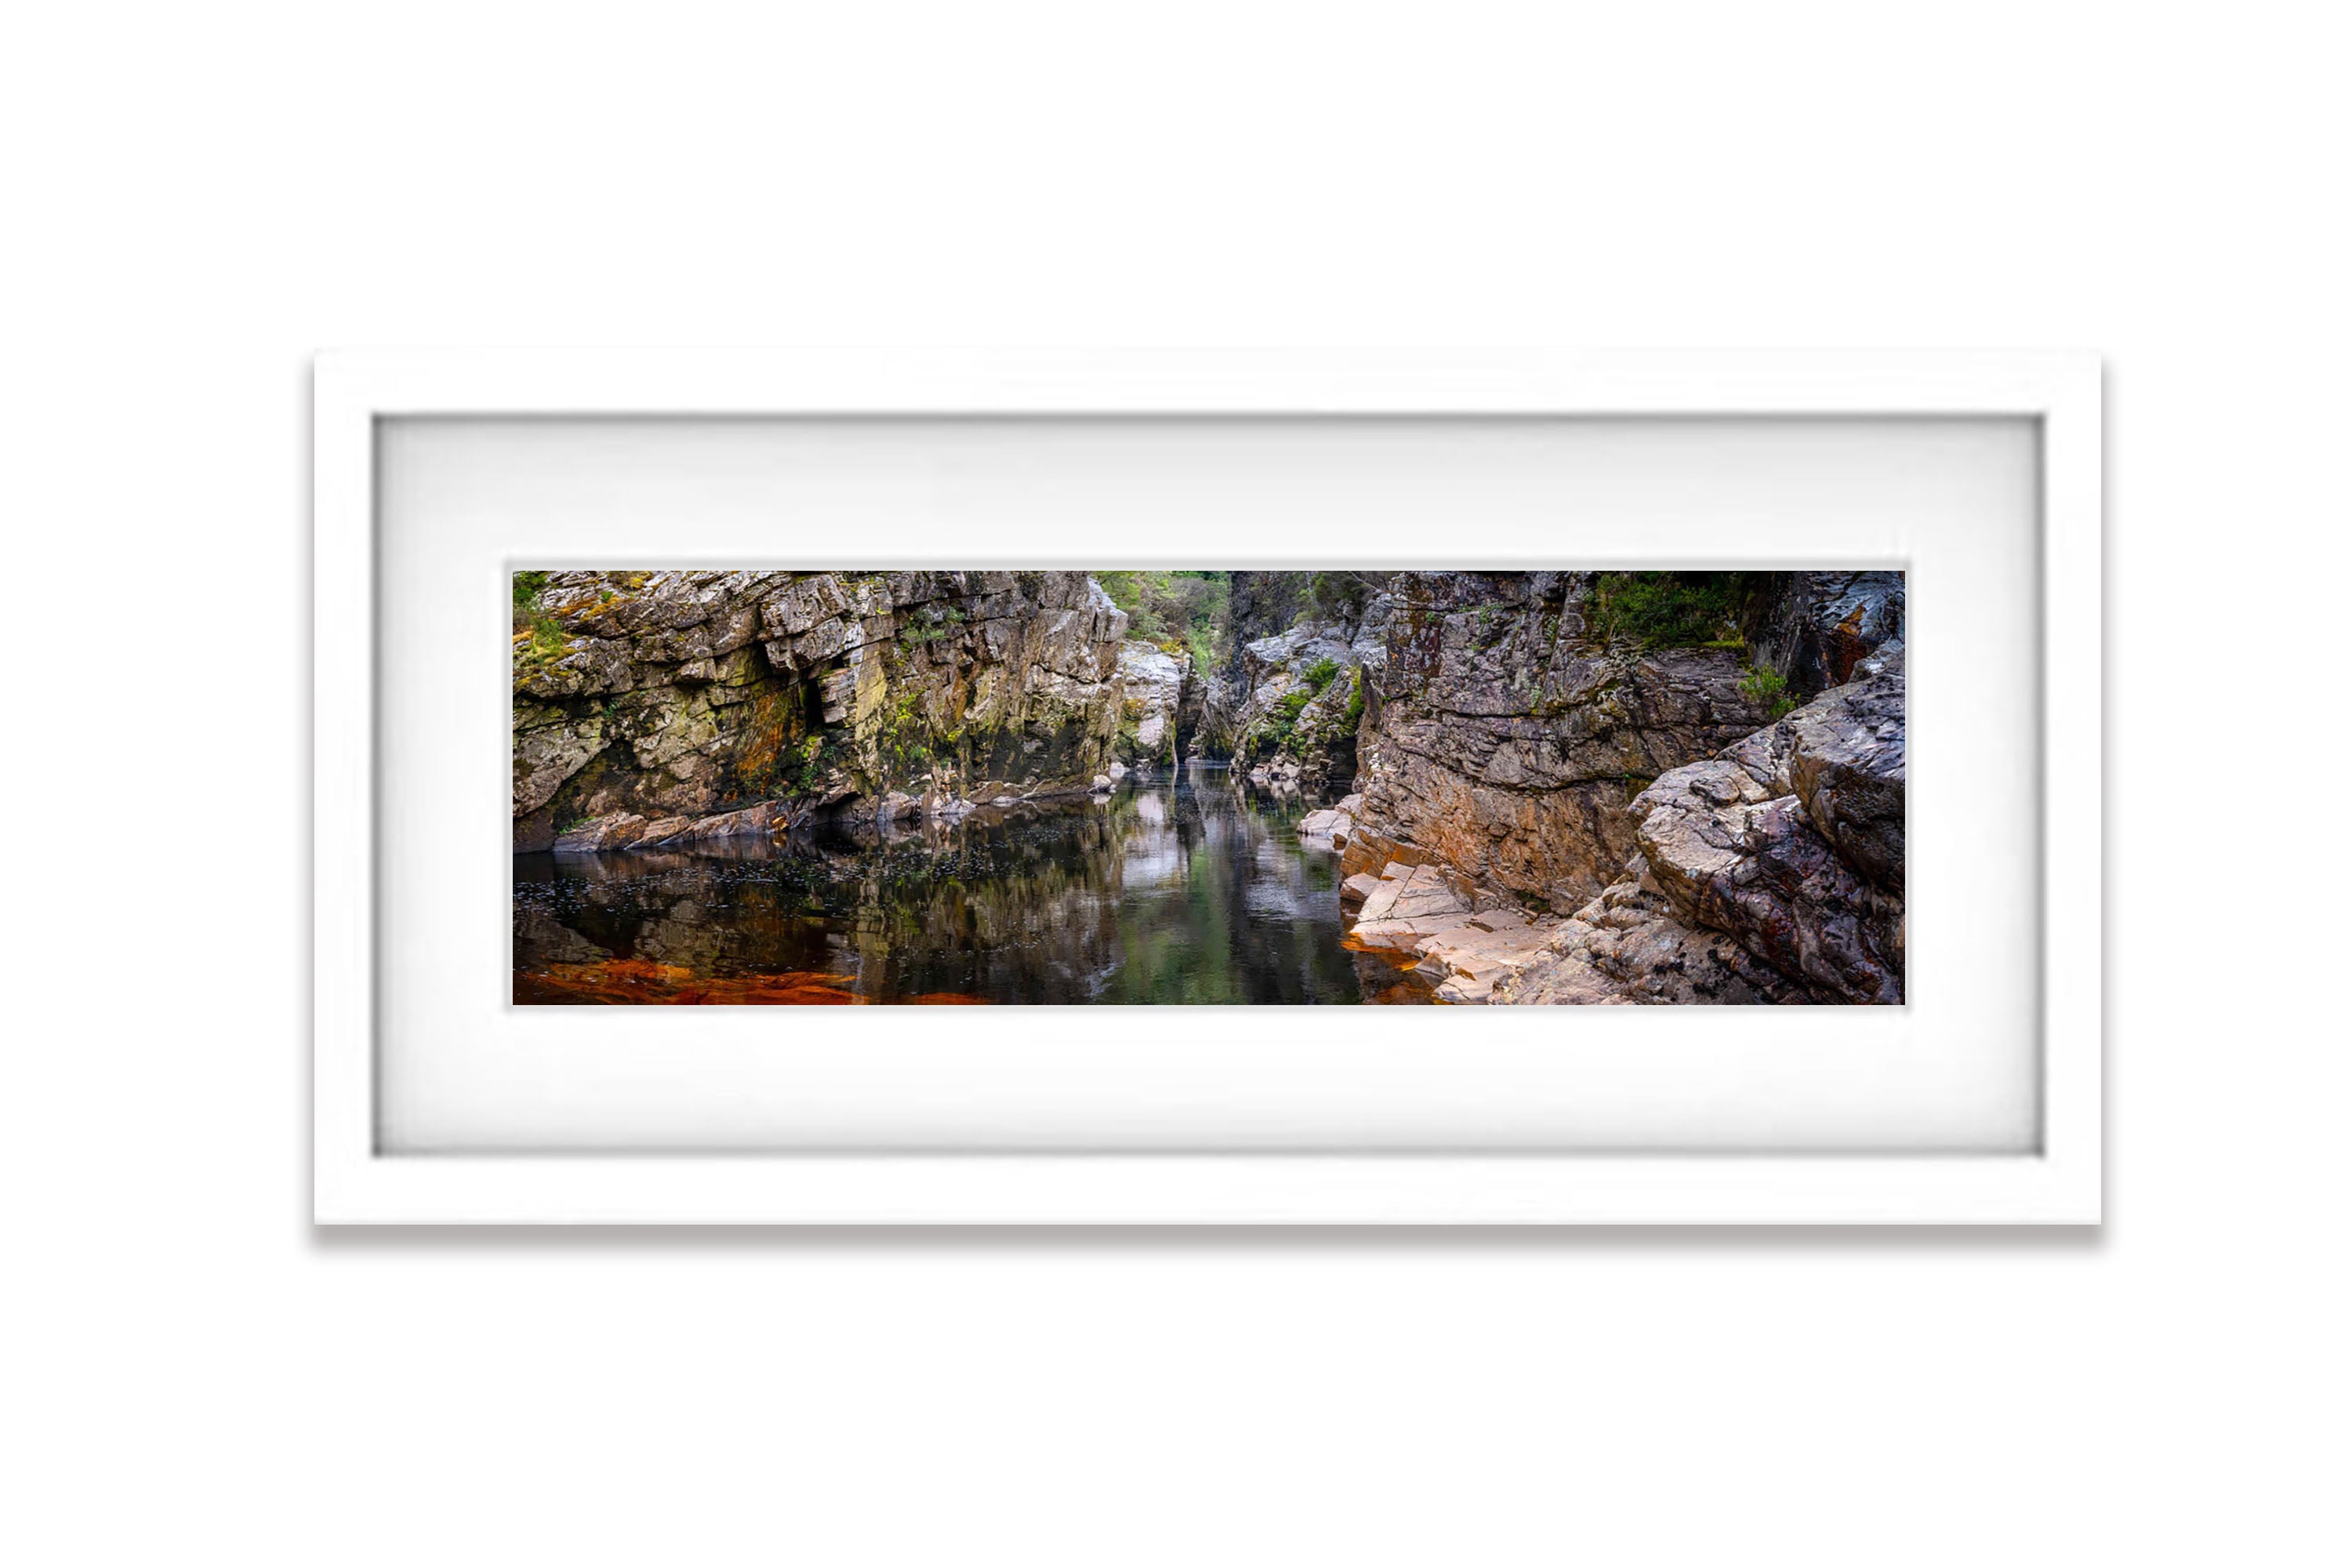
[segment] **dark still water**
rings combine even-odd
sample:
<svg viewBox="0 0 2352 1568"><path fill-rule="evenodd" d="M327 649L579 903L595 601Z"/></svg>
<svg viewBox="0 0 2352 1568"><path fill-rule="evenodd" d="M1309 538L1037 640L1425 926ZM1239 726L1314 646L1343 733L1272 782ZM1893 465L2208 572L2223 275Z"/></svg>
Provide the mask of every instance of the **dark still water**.
<svg viewBox="0 0 2352 1568"><path fill-rule="evenodd" d="M1429 999L1384 958L1343 948L1336 853L1299 843L1294 824L1318 802L1255 792L1220 769L1192 769L1176 782L1129 783L1104 802L1067 799L980 812L954 826L913 820L879 832L821 828L783 844L749 843L730 853L517 857L513 899L516 1003L1348 1003Z"/></svg>

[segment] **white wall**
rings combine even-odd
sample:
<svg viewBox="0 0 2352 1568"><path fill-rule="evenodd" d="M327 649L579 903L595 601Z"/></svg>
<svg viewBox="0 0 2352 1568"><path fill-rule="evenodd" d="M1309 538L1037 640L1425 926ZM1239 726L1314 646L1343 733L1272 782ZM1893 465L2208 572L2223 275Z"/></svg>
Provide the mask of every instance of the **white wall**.
<svg viewBox="0 0 2352 1568"><path fill-rule="evenodd" d="M0 99L8 240L0 248L0 515L8 524L10 1030L0 1102L10 1283L0 1296L0 1554L16 1562L1058 1563L2302 1562L2341 1555L2346 1296L2340 672L2347 512L2342 55L2290 5L1945 8L1613 5L1584 22L1478 8L1188 6L1148 26L1100 7L521 10L472 3L331 18L304 7L37 7L12 17ZM2093 345L2111 355L2112 1219L2104 1235L1206 1237L313 1236L305 1191L306 354L320 344L789 342Z"/></svg>

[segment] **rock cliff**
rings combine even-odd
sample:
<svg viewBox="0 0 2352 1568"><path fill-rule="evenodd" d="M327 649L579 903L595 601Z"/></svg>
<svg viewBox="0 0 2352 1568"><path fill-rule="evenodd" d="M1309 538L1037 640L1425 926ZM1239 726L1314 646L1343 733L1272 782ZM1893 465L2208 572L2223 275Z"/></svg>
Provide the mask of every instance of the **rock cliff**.
<svg viewBox="0 0 2352 1568"><path fill-rule="evenodd" d="M1171 652L1148 642L1132 639L1123 644L1118 658L1118 675L1123 687L1119 724L1114 738L1114 751L1119 763L1140 767L1172 765L1180 761L1179 738L1181 711L1192 662L1188 652Z"/></svg>
<svg viewBox="0 0 2352 1568"><path fill-rule="evenodd" d="M1369 662L1356 799L1338 828L1357 944L1419 954L1416 969L1446 1000L1529 1002L1894 1002L1902 1000L1904 765L1903 587L1900 574L1790 574L1741 583L1723 636L1703 646L1653 646L1606 614L1592 574L1405 573L1387 584L1382 658ZM1803 694L1815 700L1775 719Z"/></svg>
<svg viewBox="0 0 2352 1568"><path fill-rule="evenodd" d="M1791 691L1808 699L1853 679L1861 660L1882 649L1898 650L1903 647L1905 603L1904 574L1895 572L1790 573L1783 589L1767 598L1762 612L1746 630L1755 662L1778 673Z"/></svg>
<svg viewBox="0 0 2352 1568"><path fill-rule="evenodd" d="M1459 1002L1899 1002L1904 995L1905 791L1904 580L1899 573L1324 572L1149 574L1157 637L1129 638L1129 617L1086 572L530 573L517 577L512 804L517 849L722 852L731 841L779 836L823 816L863 833L1057 794L1106 795L1124 773L1230 754L1239 784L1347 797L1297 820L1300 839L1336 849L1351 945L1366 966Z"/></svg>
<svg viewBox="0 0 2352 1568"><path fill-rule="evenodd" d="M1344 869L1368 871L1391 861L1444 863L1471 882L1565 914L1599 893L1634 847L1633 796L1661 773L1744 737L1769 718L1759 698L1745 689L1738 655L1724 648L1607 646L1588 629L1591 574L1559 573L1402 573L1390 583L1384 655L1370 677L1376 692L1357 742L1365 806Z"/></svg>
<svg viewBox="0 0 2352 1568"><path fill-rule="evenodd" d="M612 848L776 829L821 811L880 817L919 809L953 811L967 800L1085 790L1115 760L1123 735L1140 747L1155 707L1173 711L1163 672L1129 653L1125 616L1084 572L572 572L519 577L513 678L515 847ZM1137 683L1139 718L1127 717L1130 674Z"/></svg>
<svg viewBox="0 0 2352 1568"><path fill-rule="evenodd" d="M1638 847L1612 884L1549 937L1543 948L1495 986L1495 1001L1787 1002L1899 1003L1904 999L1905 681L1900 651L1856 661L1858 678L1717 755L1665 773L1634 799Z"/></svg>

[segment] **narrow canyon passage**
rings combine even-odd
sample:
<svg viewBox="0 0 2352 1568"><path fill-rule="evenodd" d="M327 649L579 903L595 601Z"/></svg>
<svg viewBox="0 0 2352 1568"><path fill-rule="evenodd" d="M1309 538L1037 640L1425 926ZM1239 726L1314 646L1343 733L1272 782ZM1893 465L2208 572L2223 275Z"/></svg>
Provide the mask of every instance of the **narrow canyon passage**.
<svg viewBox="0 0 2352 1568"><path fill-rule="evenodd" d="M1905 992L1905 576L1896 571L701 571L517 572L512 633L516 1002L1444 1002L1460 1004L1900 1004Z"/></svg>

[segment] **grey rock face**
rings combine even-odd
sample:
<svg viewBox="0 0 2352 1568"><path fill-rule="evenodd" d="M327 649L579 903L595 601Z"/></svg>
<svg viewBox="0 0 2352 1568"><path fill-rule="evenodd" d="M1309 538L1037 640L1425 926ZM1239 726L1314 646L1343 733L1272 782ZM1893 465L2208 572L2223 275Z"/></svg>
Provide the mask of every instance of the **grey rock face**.
<svg viewBox="0 0 2352 1568"><path fill-rule="evenodd" d="M1580 907L1609 883L1634 848L1632 797L1649 779L1746 736L1767 718L1757 699L1743 689L1738 656L1719 649L1609 650L1586 633L1589 574L1405 573L1391 580L1376 691L1366 703L1356 781L1366 800L1344 868L1352 873L1416 851L1456 868L1481 884L1563 912Z"/></svg>
<svg viewBox="0 0 2352 1568"><path fill-rule="evenodd" d="M1566 925L1547 958L1497 988L1496 1000L1590 1002L1597 985L1616 984L1634 1001L1898 1003L1904 999L1904 680L1899 659L1882 662L1879 673L1832 691L1710 758L1664 773L1633 802L1638 847L1621 877Z"/></svg>
<svg viewBox="0 0 2352 1568"><path fill-rule="evenodd" d="M591 824L620 816L706 817L788 801L784 815L862 802L870 815L889 812L894 790L907 799L1085 789L1113 758L1126 690L1120 664L1127 618L1084 572L862 573L584 572L552 574L515 638L513 807L519 844L577 838Z"/></svg>
<svg viewBox="0 0 2352 1568"><path fill-rule="evenodd" d="M1904 635L1905 584L1901 572L1821 573L1792 573L1790 591L1782 595L1750 636L1758 664L1779 672L1798 695L1807 698L1853 679L1863 660L1884 647L1900 645Z"/></svg>
<svg viewBox="0 0 2352 1568"><path fill-rule="evenodd" d="M1677 921L1637 858L1624 878L1558 929L1539 955L1496 985L1494 1002L1531 1005L1648 1004L1746 1005L1808 1000L1802 990L1724 933L1692 929Z"/></svg>
<svg viewBox="0 0 2352 1568"><path fill-rule="evenodd" d="M1123 763L1174 762L1181 702L1192 663L1190 656L1171 654L1149 642L1130 639L1120 645L1118 670L1124 690L1115 750Z"/></svg>
<svg viewBox="0 0 2352 1568"><path fill-rule="evenodd" d="M1741 784L1759 796L1762 792L1735 763L1712 762L1676 771L1659 780L1636 804L1650 806L1637 836L1653 878L1675 916L1685 925L1727 932L1754 955L1828 1001L1891 1003L1902 1001L1901 956L1894 937L1900 906L1881 900L1816 830L1795 795L1722 801Z"/></svg>
<svg viewBox="0 0 2352 1568"><path fill-rule="evenodd" d="M1877 886L1900 893L1905 886L1905 831L1907 777L1905 712L1906 681L1900 668L1837 689L1786 721L1789 780L1817 829L1844 858Z"/></svg>

